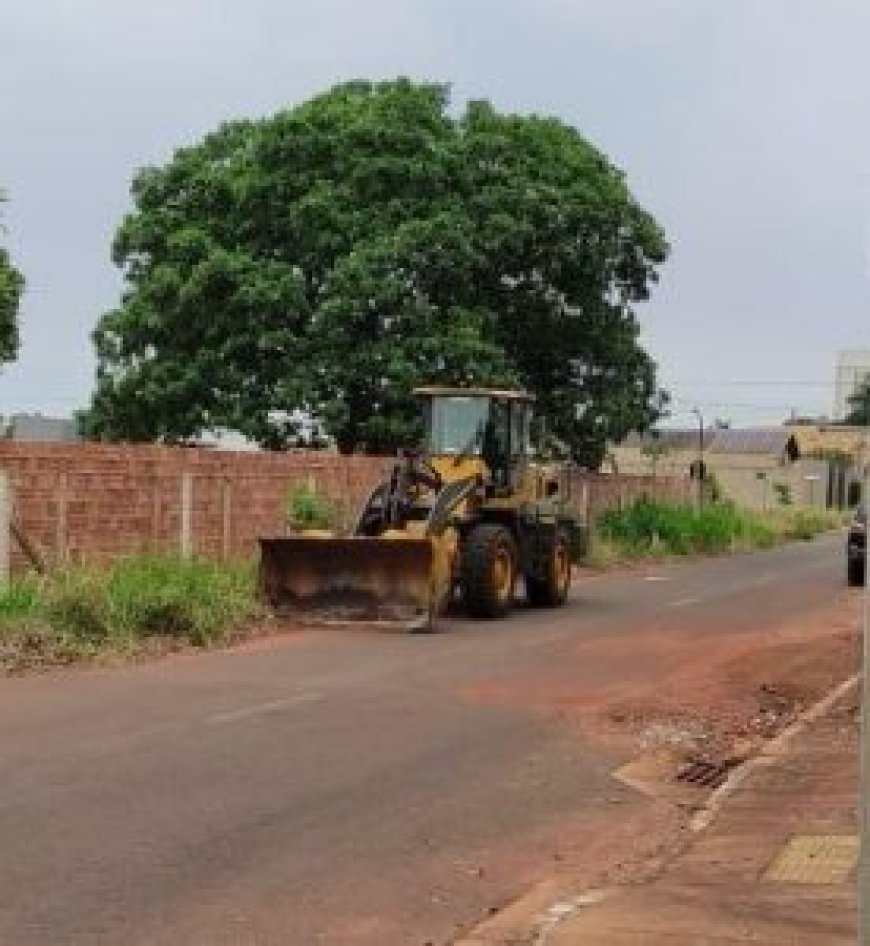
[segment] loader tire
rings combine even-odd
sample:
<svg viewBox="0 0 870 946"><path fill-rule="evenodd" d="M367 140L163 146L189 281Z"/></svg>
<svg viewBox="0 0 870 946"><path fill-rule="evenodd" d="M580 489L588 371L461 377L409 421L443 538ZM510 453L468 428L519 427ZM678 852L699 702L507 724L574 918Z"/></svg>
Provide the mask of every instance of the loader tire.
<svg viewBox="0 0 870 946"><path fill-rule="evenodd" d="M462 597L471 617L487 619L500 618L507 614L512 605L517 568L517 549L511 532L505 527L494 524L482 524L475 527L466 538L462 552L461 573Z"/></svg>
<svg viewBox="0 0 870 946"><path fill-rule="evenodd" d="M864 585L865 581L865 566L863 561L849 561L847 568L847 582L850 587L860 587Z"/></svg>
<svg viewBox="0 0 870 946"><path fill-rule="evenodd" d="M527 575L525 579L527 601L534 607L556 607L564 605L567 601L571 580L571 551L569 537L563 529L558 529L554 538L552 552L546 564L544 574L537 576Z"/></svg>

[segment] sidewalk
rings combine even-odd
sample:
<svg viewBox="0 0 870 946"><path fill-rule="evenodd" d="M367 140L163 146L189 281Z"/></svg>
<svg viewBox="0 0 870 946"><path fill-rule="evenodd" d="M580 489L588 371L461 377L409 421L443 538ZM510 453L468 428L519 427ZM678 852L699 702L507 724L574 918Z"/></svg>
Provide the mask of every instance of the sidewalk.
<svg viewBox="0 0 870 946"><path fill-rule="evenodd" d="M762 944L776 946L853 946L856 938L855 864L857 856L858 727L854 717L857 698L854 689L826 714L785 743L780 754L773 754L754 766L726 800L711 824L653 882L603 891L602 901L578 908L540 935L538 942L550 946L721 946L728 944ZM783 856L791 844L791 857Z"/></svg>

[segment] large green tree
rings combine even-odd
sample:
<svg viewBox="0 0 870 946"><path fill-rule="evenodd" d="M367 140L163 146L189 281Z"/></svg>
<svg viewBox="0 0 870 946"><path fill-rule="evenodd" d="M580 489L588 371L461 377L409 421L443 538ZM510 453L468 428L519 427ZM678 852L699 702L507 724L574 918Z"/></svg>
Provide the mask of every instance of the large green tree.
<svg viewBox="0 0 870 946"><path fill-rule="evenodd" d="M21 274L12 264L6 249L0 245L0 364L10 362L16 358L19 346L18 309L24 286L24 280ZM0 205L5 199L5 195L0 190Z"/></svg>
<svg viewBox="0 0 870 946"><path fill-rule="evenodd" d="M870 380L866 380L849 398L849 411L846 418L846 423L852 425L857 425L866 426L870 425Z"/></svg>
<svg viewBox="0 0 870 946"><path fill-rule="evenodd" d="M98 357L98 384L87 422L95 435L113 439L179 438L218 425L242 430L268 446L281 447L291 432L275 420L275 411L305 410L322 418L342 449L389 450L414 434L410 387L424 381L524 384L537 395L552 432L569 445L578 458L597 463L606 440L652 424L662 409L653 363L640 346L633 304L645 299L668 250L661 229L633 198L622 174L575 130L554 119L499 114L486 102L472 102L458 118L450 115L446 87L402 80L378 84L351 82L264 121L227 124L195 146L179 150L165 167L143 169L133 182L134 210L122 221L112 252L127 280L120 306L103 316L94 334Z"/></svg>

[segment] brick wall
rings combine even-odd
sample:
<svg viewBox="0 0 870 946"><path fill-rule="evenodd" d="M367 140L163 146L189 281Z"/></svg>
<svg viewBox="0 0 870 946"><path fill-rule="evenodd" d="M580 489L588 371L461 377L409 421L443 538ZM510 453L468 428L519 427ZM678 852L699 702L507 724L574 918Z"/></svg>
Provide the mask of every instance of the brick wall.
<svg viewBox="0 0 870 946"><path fill-rule="evenodd" d="M144 445L130 446L9 442L0 440L0 468L8 472L12 486L14 519L50 567L60 561L104 560L136 552L178 552L181 546L183 481L187 474L191 483L190 536L193 553L219 558L252 555L260 536L279 533L285 529L284 503L292 485L312 481L318 491L335 502L347 523L391 462L384 458L359 456L345 457L323 452L241 453ZM589 522L606 509L628 504L642 495L682 502L692 502L692 482L681 478L608 475L571 471L563 484L579 514ZM20 548L13 542L13 569L20 570L27 564Z"/></svg>
<svg viewBox="0 0 870 946"><path fill-rule="evenodd" d="M293 484L311 480L319 491L339 503L344 515L351 516L380 477L388 461L371 457L344 457L318 452L296 452L284 454L253 454L152 446L115 446L92 444L48 444L0 442L0 468L8 471L12 485L14 517L24 533L50 565L60 560L102 560L139 551L170 552L180 549L182 518L182 483L186 473L191 479L191 542L194 553L217 557L247 555L255 551L257 537L283 531L285 498ZM20 549L13 548L13 568L20 569L26 563Z"/></svg>
<svg viewBox="0 0 870 946"><path fill-rule="evenodd" d="M566 487L571 502L587 522L594 522L600 514L610 509L623 507L642 497L677 503L691 504L694 500L694 484L686 477L640 476L591 473L583 471L571 471L567 479Z"/></svg>

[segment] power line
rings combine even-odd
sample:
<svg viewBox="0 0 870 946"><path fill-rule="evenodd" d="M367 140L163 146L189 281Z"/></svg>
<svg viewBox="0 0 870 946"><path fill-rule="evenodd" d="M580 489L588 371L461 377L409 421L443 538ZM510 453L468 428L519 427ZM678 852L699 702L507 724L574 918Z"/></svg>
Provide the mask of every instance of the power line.
<svg viewBox="0 0 870 946"><path fill-rule="evenodd" d="M689 407L696 407L700 406L709 407L768 410L782 410L811 409L816 410L820 406L819 402L800 402L792 401L788 402L758 401L724 401L674 396L669 403L675 405Z"/></svg>
<svg viewBox="0 0 870 946"><path fill-rule="evenodd" d="M690 380L668 379L666 383L682 387L717 387L740 386L746 387L759 386L794 387L822 387L832 389L834 386L831 381L801 380L785 380L763 379L756 380L742 379L716 380Z"/></svg>

